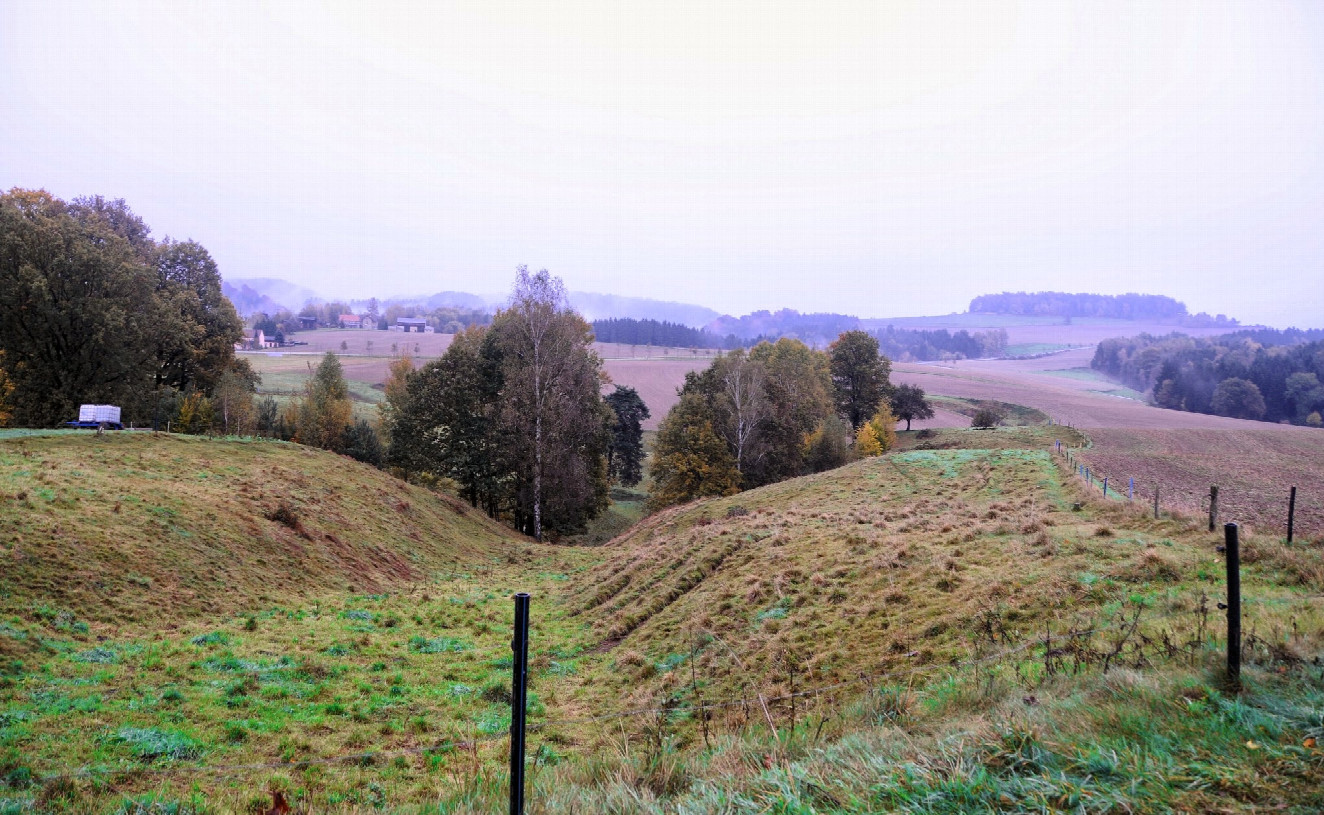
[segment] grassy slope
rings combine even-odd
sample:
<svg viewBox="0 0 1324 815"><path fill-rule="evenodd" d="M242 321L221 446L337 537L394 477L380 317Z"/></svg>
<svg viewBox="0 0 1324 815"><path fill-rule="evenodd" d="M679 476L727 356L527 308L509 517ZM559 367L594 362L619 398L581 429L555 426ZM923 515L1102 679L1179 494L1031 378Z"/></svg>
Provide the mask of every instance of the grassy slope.
<svg viewBox="0 0 1324 815"><path fill-rule="evenodd" d="M572 601L591 624L611 669L575 697L584 708L656 703L669 696L690 699L694 680L709 699L758 690L772 697L789 692L793 663L799 688L826 685L868 674L941 666L970 658L979 645L1032 638L1045 630L1113 624L1142 605L1141 629L1153 637L1165 629L1178 639L1198 636L1202 595L1221 600L1223 565L1209 537L1187 518L1150 519L1140 507L1098 500L1065 475L1046 451L974 450L912 450L723 499L679 507L649 518L607 549L610 558L588 572L589 590L580 588ZM1317 655L1324 644L1324 615L1312 595L1324 588L1321 553L1287 549L1269 538L1250 538L1243 581L1248 602L1246 628L1280 639L1294 627L1304 635L1292 647ZM785 701L772 706L774 718L788 715ZM727 710L727 720L742 719L748 711ZM1026 428L998 431L1024 436Z"/></svg>
<svg viewBox="0 0 1324 815"><path fill-rule="evenodd" d="M456 501L410 486L350 459L300 446L274 442L210 441L192 437L128 433L0 440L0 609L21 610L40 603L93 621L122 622L156 618L166 607L178 616L229 612L258 603L283 602L326 591L370 592L427 579L440 572L504 556L519 546L508 531ZM285 524L270 519L282 505L292 511Z"/></svg>
<svg viewBox="0 0 1324 815"><path fill-rule="evenodd" d="M647 716L548 726L532 736L531 812L1041 811L1046 808L1229 811L1285 800L1314 811L1324 756L1300 745L1324 726L1315 672L1280 659L1321 653L1320 554L1251 538L1244 577L1248 631L1257 632L1274 669L1248 668L1251 692L1238 700L1218 689L1205 662L1146 665L1144 672L1045 677L1033 657L985 671L951 673L947 663L1072 624L1101 624L1143 603L1142 629L1195 636L1200 592L1221 600L1221 564L1208 536L1184 518L1146 519L1143 512L1087 495L1042 451L1061 428L936 433L926 444L1013 448L913 450L728 498L687 505L650 517L609 546L587 550L514 543L506 532L350 461L288 445L220 443L192 439L59 437L0 443L0 474L21 483L33 510L1 513L6 568L57 524L61 541L40 543L45 558L76 536L118 579L98 578L74 562L8 576L0 643L29 649L0 663L0 813L36 800L60 812L118 812L121 800L197 801L201 812L257 811L269 786L318 811L481 812L501 809L510 590L534 593L532 720L536 723L692 699L691 676L709 701L745 693L773 697L796 690L896 669L907 673L802 700L794 730L785 700L768 703L781 735L770 740L757 707L723 707L712 719L713 748L704 750L693 718ZM308 540L262 517L281 498L295 506L310 537L336 535L363 556L279 576ZM221 774L125 775L106 769L293 761L367 751L405 751L399 758ZM157 585L192 581L177 610L150 604ZM63 768L91 769L92 777L28 787L23 779ZM446 745L475 736L485 740L473 754ZM273 467L283 473L279 488L255 476ZM111 616L96 616L106 596L117 602ZM249 495L221 487L248 478ZM17 485L0 486L12 508ZM115 551L143 560L116 565ZM182 562L211 556L208 569Z"/></svg>

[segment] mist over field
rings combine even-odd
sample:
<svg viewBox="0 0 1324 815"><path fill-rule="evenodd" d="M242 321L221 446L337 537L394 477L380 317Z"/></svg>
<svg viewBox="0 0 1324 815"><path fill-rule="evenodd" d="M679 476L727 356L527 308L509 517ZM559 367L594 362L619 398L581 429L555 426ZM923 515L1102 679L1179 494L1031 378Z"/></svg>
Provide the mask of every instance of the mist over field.
<svg viewBox="0 0 1324 815"><path fill-rule="evenodd" d="M0 15L0 187L46 188L62 198L94 194L126 199L162 235L195 239L213 252L227 279L279 277L336 299L454 291L504 293L513 268L522 262L561 275L570 290L693 303L732 315L783 308L885 317L952 313L989 290L1139 292L1173 295L1196 310L1282 327L1324 325L1324 243L1319 234L1324 176L1320 6L1310 2L1067 4L1048 2L669 4L628 8L581 0L571 3L341 5L204 3L169 9L138 2L5 3Z"/></svg>

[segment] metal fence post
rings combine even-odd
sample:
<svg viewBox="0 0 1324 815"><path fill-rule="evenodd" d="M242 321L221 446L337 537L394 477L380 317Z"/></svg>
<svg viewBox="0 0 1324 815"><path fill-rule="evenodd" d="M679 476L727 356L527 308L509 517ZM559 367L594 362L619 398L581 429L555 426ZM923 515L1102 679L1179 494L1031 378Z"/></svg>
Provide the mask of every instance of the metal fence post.
<svg viewBox="0 0 1324 815"><path fill-rule="evenodd" d="M1229 523L1224 526L1225 540L1227 599L1227 669L1229 682L1235 688L1240 688L1241 638L1241 593L1240 589L1238 524Z"/></svg>
<svg viewBox="0 0 1324 815"><path fill-rule="evenodd" d="M529 611L530 595L524 592L514 594L515 619L511 647L513 652L510 741L510 770L509 815L522 815L524 802L525 758L525 728L526 718Z"/></svg>

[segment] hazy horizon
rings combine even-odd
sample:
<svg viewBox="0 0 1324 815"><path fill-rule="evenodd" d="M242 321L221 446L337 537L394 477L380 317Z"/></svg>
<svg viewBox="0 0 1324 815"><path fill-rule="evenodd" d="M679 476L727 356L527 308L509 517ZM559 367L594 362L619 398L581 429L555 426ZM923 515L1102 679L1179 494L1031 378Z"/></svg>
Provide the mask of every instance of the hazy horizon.
<svg viewBox="0 0 1324 815"><path fill-rule="evenodd" d="M1024 290L1165 294L1199 310L1281 327L1324 327L1324 8L1315 3L679 3L633 6L595 2L396 4L61 2L10 1L0 8L0 187L42 187L63 198L95 194L124 199L161 237L194 238L211 250L227 280L272 277L345 298L454 290L481 294L508 290L517 263L551 270L573 290L695 304L733 315L784 308L893 318L961 312L979 294Z"/></svg>

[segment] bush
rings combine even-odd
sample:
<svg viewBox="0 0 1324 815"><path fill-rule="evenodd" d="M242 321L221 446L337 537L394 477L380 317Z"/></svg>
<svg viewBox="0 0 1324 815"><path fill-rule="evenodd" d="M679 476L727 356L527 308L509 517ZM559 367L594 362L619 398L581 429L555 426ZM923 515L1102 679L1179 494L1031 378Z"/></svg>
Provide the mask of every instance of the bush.
<svg viewBox="0 0 1324 815"><path fill-rule="evenodd" d="M987 407L982 407L976 411L972 419L971 427L976 428L992 428L1001 424L1004 418L1000 411Z"/></svg>

